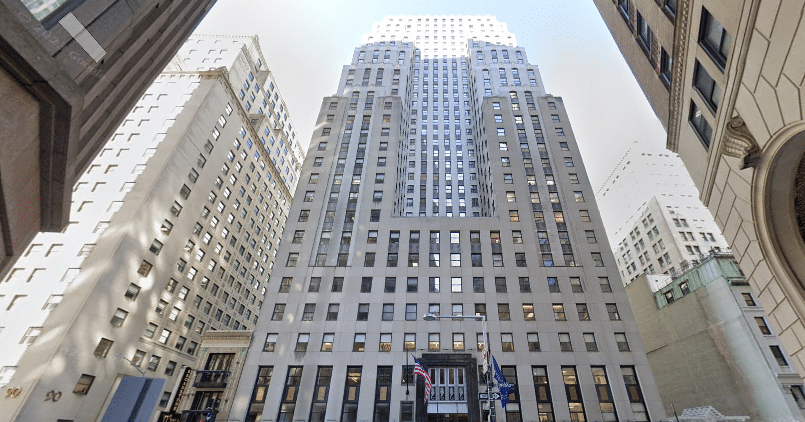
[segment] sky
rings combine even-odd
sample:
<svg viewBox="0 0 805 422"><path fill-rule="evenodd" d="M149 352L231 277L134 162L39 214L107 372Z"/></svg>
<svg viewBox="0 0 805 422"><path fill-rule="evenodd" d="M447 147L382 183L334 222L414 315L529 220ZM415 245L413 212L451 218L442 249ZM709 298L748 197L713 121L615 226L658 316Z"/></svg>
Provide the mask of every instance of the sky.
<svg viewBox="0 0 805 422"><path fill-rule="evenodd" d="M665 132L646 100L591 0L474 1L432 0L374 1L360 0L338 1L332 0L283 2L271 0L219 0L197 29L197 34L258 35L263 53L288 106L299 141L306 151L323 97L336 93L341 68L350 62L354 51L360 44L362 35L370 32L373 24L388 16L426 14L493 15L515 35L518 45L524 48L530 64L538 64L547 93L563 98L594 192L601 186L633 142L645 142L651 148L664 149Z"/></svg>

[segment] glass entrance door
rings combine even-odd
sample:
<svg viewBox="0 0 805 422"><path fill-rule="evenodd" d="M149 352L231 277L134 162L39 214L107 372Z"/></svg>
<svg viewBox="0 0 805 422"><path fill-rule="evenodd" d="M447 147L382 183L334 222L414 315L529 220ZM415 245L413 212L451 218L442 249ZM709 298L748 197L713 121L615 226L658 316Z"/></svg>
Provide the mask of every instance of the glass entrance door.
<svg viewBox="0 0 805 422"><path fill-rule="evenodd" d="M467 414L461 414L433 413L428 415L428 422L468 422Z"/></svg>

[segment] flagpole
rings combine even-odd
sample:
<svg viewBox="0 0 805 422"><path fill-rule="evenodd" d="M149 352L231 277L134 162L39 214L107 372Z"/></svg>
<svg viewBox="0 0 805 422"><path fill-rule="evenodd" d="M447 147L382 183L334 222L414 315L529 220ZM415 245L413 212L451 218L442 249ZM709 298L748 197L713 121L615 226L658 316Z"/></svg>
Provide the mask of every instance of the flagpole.
<svg viewBox="0 0 805 422"><path fill-rule="evenodd" d="M408 396L410 392L409 393L409 388L410 380L409 378L407 383L406 381L406 396ZM406 368L409 368L410 366L409 364L408 353L406 353ZM407 376L407 374L404 375Z"/></svg>
<svg viewBox="0 0 805 422"><path fill-rule="evenodd" d="M482 326L484 342L484 358L486 366L486 370L487 394L487 402L489 409L488 422L493 422L494 403L492 400L492 389L490 381L491 374L490 367L491 363L489 357L489 349L488 351L489 344L487 334L486 319L486 315L481 315L482 322Z"/></svg>

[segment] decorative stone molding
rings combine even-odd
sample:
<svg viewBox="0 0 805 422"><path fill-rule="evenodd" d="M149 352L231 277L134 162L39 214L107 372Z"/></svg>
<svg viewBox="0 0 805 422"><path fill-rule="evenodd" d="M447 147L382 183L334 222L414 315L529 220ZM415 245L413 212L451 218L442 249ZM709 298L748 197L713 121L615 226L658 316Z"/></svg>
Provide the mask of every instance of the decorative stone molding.
<svg viewBox="0 0 805 422"><path fill-rule="evenodd" d="M739 169L743 169L756 167L761 155L761 152L758 144L741 117L736 115L726 124L724 136L721 145L721 153L728 156L739 158L742 160Z"/></svg>
<svg viewBox="0 0 805 422"><path fill-rule="evenodd" d="M688 55L688 47L690 34L689 27L691 26L690 19L691 9L693 6L691 0L682 0L677 3L677 13L674 38L674 47L672 53L672 74L671 89L669 101L669 107L668 134L666 142L666 148L674 152L678 152L678 139L683 117L683 110L687 109L683 103L683 96L684 92L683 88L686 84L685 77L686 60Z"/></svg>

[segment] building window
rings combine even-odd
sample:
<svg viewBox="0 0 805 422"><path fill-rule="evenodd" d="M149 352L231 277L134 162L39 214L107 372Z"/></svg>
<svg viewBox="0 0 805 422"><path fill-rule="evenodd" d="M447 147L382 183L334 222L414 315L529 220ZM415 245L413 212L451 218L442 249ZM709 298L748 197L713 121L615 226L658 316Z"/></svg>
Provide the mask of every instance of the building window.
<svg viewBox="0 0 805 422"><path fill-rule="evenodd" d="M76 394L83 395L87 395L94 381L95 377L91 375L86 374L82 374L79 379L74 388L73 393Z"/></svg>
<svg viewBox="0 0 805 422"><path fill-rule="evenodd" d="M578 421L583 421L588 419L585 416L583 401L579 383L576 372L576 368L573 366L563 366L562 369L563 379L566 391L571 420Z"/></svg>
<svg viewBox="0 0 805 422"><path fill-rule="evenodd" d="M531 291L530 281L529 277L519 277L518 282L519 282L520 290L521 293L530 293Z"/></svg>
<svg viewBox="0 0 805 422"><path fill-rule="evenodd" d="M525 321L534 321L535 319L534 307L533 303L524 303L522 306Z"/></svg>
<svg viewBox="0 0 805 422"><path fill-rule="evenodd" d="M451 280L451 292L456 293L461 293L462 291L462 278L460 277L452 277Z"/></svg>
<svg viewBox="0 0 805 422"><path fill-rule="evenodd" d="M604 264L603 259L601 253L596 252L592 252L591 255L595 266L598 267L604 267Z"/></svg>
<svg viewBox="0 0 805 422"><path fill-rule="evenodd" d="M629 24L629 0L617 0L617 7L623 18L626 20L627 24Z"/></svg>
<svg viewBox="0 0 805 422"><path fill-rule="evenodd" d="M276 346L278 335L277 333L271 333L267 334L266 340L264 344L263 352L274 352L276 348Z"/></svg>
<svg viewBox="0 0 805 422"><path fill-rule="evenodd" d="M362 374L362 367L356 366L347 367L347 372L341 416L341 422L357 422L358 403Z"/></svg>
<svg viewBox="0 0 805 422"><path fill-rule="evenodd" d="M428 350L433 351L439 351L440 349L440 334L438 333L429 333L428 336Z"/></svg>
<svg viewBox="0 0 805 422"><path fill-rule="evenodd" d="M771 345L770 348L772 354L780 367L788 367L789 365L782 350L779 346L775 345Z"/></svg>
<svg viewBox="0 0 805 422"><path fill-rule="evenodd" d="M99 342L94 351L93 355L99 358L105 358L111 348L113 341L105 338L100 338Z"/></svg>
<svg viewBox="0 0 805 422"><path fill-rule="evenodd" d="M357 333L354 335L353 348L353 352L362 352L365 350L366 334L364 333Z"/></svg>
<svg viewBox="0 0 805 422"><path fill-rule="evenodd" d="M660 76L666 87L670 87L671 82L672 78L673 69L672 68L673 62L672 58L664 48L661 48L660 69Z"/></svg>
<svg viewBox="0 0 805 422"><path fill-rule="evenodd" d="M333 321L337 320L340 306L339 304L329 304L326 319L328 321Z"/></svg>
<svg viewBox="0 0 805 422"><path fill-rule="evenodd" d="M702 8L701 19L699 34L699 42L702 47L719 67L723 72L731 47L732 37L725 29L709 12L706 8Z"/></svg>
<svg viewBox="0 0 805 422"><path fill-rule="evenodd" d="M128 312L120 308L117 308L110 322L112 326L118 327L122 326L128 315Z"/></svg>
<svg viewBox="0 0 805 422"><path fill-rule="evenodd" d="M547 372L547 368L544 366L532 366L532 375L535 389L537 405L538 417L538 421L554 421L554 415L552 406L552 402Z"/></svg>
<svg viewBox="0 0 805 422"><path fill-rule="evenodd" d="M805 392L802 385L791 385L790 388L794 399L797 405L800 409L805 409Z"/></svg>
<svg viewBox="0 0 805 422"><path fill-rule="evenodd" d="M291 277L284 277L281 279L281 283L279 289L279 293L288 293L290 290L292 284L293 278Z"/></svg>
<svg viewBox="0 0 805 422"><path fill-rule="evenodd" d="M288 421L292 420L295 409L299 388L301 382L303 367L299 366L291 366L288 369L277 420L282 421Z"/></svg>
<svg viewBox="0 0 805 422"><path fill-rule="evenodd" d="M615 338L618 348L619 351L630 351L630 347L628 343L627 338L625 333L615 333Z"/></svg>
<svg viewBox="0 0 805 422"><path fill-rule="evenodd" d="M334 277L332 283L331 292L341 292L343 287L343 277Z"/></svg>
<svg viewBox="0 0 805 422"><path fill-rule="evenodd" d="M600 288L603 293L613 292L612 291L611 285L608 278L608 277L599 277L598 279Z"/></svg>
<svg viewBox="0 0 805 422"><path fill-rule="evenodd" d="M371 293L372 285L372 277L362 277L361 281L360 292L363 293Z"/></svg>
<svg viewBox="0 0 805 422"><path fill-rule="evenodd" d="M453 346L452 346L454 351L462 351L465 349L464 334L462 333L454 333L452 334L453 338Z"/></svg>
<svg viewBox="0 0 805 422"><path fill-rule="evenodd" d="M706 150L709 149L712 133L712 129L701 111L695 103L691 100L689 119L691 125L699 137Z"/></svg>
<svg viewBox="0 0 805 422"><path fill-rule="evenodd" d="M554 303L552 306L553 311L554 315L556 321L566 321L566 316L563 304L559 303Z"/></svg>
<svg viewBox="0 0 805 422"><path fill-rule="evenodd" d="M507 289L506 278L504 277L495 277L495 287L496 293L507 293Z"/></svg>
<svg viewBox="0 0 805 422"><path fill-rule="evenodd" d="M618 321L622 319L621 318L616 304L612 303L607 303L606 306L607 312L610 320L614 321Z"/></svg>
<svg viewBox="0 0 805 422"><path fill-rule="evenodd" d="M508 303L499 303L498 306L498 316L499 320L504 321L509 321L510 319L510 308Z"/></svg>
<svg viewBox="0 0 805 422"><path fill-rule="evenodd" d="M588 308L586 303L577 303L576 306L577 310L577 314L580 321L590 321L590 316Z"/></svg>
<svg viewBox="0 0 805 422"><path fill-rule="evenodd" d="M698 60L695 63L693 84L696 89L709 107L714 111L718 109L722 92L721 88L707 72Z"/></svg>
<svg viewBox="0 0 805 422"><path fill-rule="evenodd" d="M393 320L394 312L394 304L383 304L381 320L384 321L391 321Z"/></svg>
<svg viewBox="0 0 805 422"><path fill-rule="evenodd" d="M617 415L611 390L606 373L606 368L602 366L593 366L591 368L592 374L598 397L600 410L604 421L613 421L617 420Z"/></svg>
<svg viewBox="0 0 805 422"><path fill-rule="evenodd" d="M634 417L636 422L646 422L650 421L649 415L646 408L641 389L634 366L621 366L621 370L624 382L626 386Z"/></svg>
<svg viewBox="0 0 805 422"><path fill-rule="evenodd" d="M312 321L314 316L316 306L317 305L308 303L304 305L303 314L301 320L304 321Z"/></svg>
<svg viewBox="0 0 805 422"><path fill-rule="evenodd" d="M638 42L646 55L651 62L651 57L652 43L651 45L652 32L646 21L638 10L637 15L637 36Z"/></svg>
<svg viewBox="0 0 805 422"><path fill-rule="evenodd" d="M326 409L329 393L330 384L332 375L332 366L320 366L318 367L312 402L309 421L324 422Z"/></svg>
<svg viewBox="0 0 805 422"><path fill-rule="evenodd" d="M272 321L281 321L283 318L285 310L286 305L282 303L277 303L274 308L272 316Z"/></svg>
<svg viewBox="0 0 805 422"><path fill-rule="evenodd" d="M369 308L369 304L362 303L358 305L357 315L356 320L359 321L368 321Z"/></svg>
<svg viewBox="0 0 805 422"><path fill-rule="evenodd" d="M754 317L756 323L762 335L772 335L772 333L770 329L766 323L764 318L762 317Z"/></svg>
<svg viewBox="0 0 805 422"><path fill-rule="evenodd" d="M597 352L598 348L594 333L584 333L583 336L585 342L586 350L586 351L591 352Z"/></svg>
<svg viewBox="0 0 805 422"><path fill-rule="evenodd" d="M560 288L557 277L547 277L547 280L550 294L551 293L560 293Z"/></svg>
<svg viewBox="0 0 805 422"><path fill-rule="evenodd" d="M483 277L473 277L473 292L476 293L483 293L485 292L484 281Z"/></svg>

